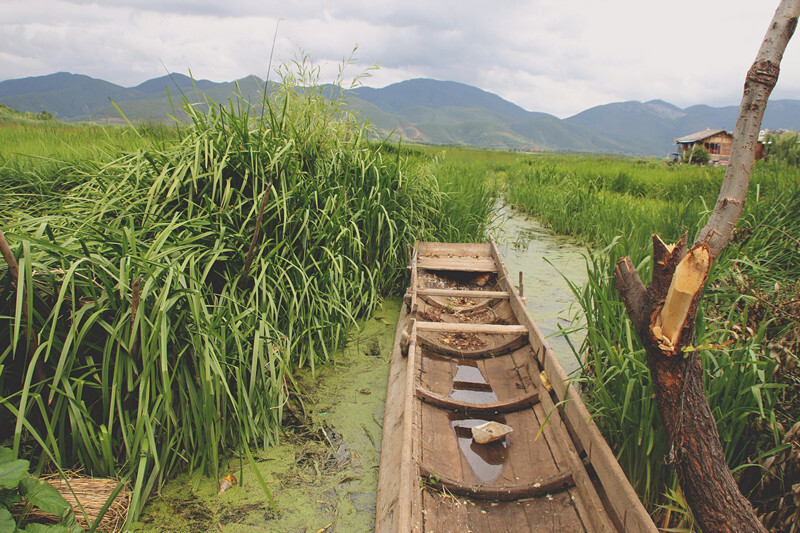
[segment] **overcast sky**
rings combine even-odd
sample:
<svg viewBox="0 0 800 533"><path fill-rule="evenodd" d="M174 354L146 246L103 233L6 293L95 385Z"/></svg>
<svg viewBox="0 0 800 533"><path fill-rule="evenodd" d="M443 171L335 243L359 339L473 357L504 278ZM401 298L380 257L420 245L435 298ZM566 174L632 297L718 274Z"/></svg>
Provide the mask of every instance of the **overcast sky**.
<svg viewBox="0 0 800 533"><path fill-rule="evenodd" d="M593 106L617 101L662 99L684 108L695 104L738 105L745 77L777 5L777 0L706 0L659 2L643 0L532 0L521 2L502 0L371 0L303 1L243 0L1 0L0 5L0 80L47 74L60 71L84 74L129 87L174 70L214 81L230 81L253 73L264 79L276 29L275 63L291 60L301 49L319 65L326 81L336 75L339 63L358 44L358 63L351 75L377 64L380 68L363 85L378 87L411 78L423 77L467 83L497 94L529 110L547 112L563 118ZM800 40L796 35L786 52L774 98L800 98Z"/></svg>

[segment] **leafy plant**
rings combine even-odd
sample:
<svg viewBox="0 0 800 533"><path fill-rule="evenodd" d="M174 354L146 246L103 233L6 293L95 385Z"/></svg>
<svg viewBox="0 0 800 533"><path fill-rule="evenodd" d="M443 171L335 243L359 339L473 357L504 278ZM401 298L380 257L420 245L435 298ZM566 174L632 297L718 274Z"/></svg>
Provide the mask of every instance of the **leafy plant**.
<svg viewBox="0 0 800 533"><path fill-rule="evenodd" d="M711 159L711 155L708 149L703 146L697 145L692 151L690 157L690 163L700 165L705 165L709 163Z"/></svg>
<svg viewBox="0 0 800 533"><path fill-rule="evenodd" d="M294 373L301 367L316 372L347 339L349 328L374 309L383 294L399 290L404 283L407 243L454 234L473 241L487 228L457 197L442 190L432 172L436 163L424 158L410 162L406 152L370 140L368 128L343 110L340 91L328 91L316 82L317 70L298 65L295 77L286 75L280 91L272 91L255 105L240 99L199 109L186 103L187 123L180 124L176 136L96 159L81 159L57 168L3 169L4 231L20 268L18 280L9 269L0 270L0 315L8 318L0 330L1 407L12 422L5 431L16 452L25 445L57 465L81 464L91 475L129 477L134 488L129 519L134 521L149 493L174 472L184 470L216 477L223 454L238 454L253 462L253 449L278 442L284 409L294 389Z"/></svg>
<svg viewBox="0 0 800 533"><path fill-rule="evenodd" d="M17 531L57 533L61 532L70 533L84 531L75 524L72 508L58 491L47 483L29 475L29 461L22 459L17 459L13 451L5 447L0 447L0 531ZM23 530L11 514L11 507L24 501L29 505L37 507L46 513L58 517L59 525L49 525L34 523L29 524ZM21 520L24 521L24 512Z"/></svg>
<svg viewBox="0 0 800 533"><path fill-rule="evenodd" d="M796 132L789 132L782 134L767 134L765 145L767 155L770 161L781 162L787 165L795 167L800 166L800 133Z"/></svg>

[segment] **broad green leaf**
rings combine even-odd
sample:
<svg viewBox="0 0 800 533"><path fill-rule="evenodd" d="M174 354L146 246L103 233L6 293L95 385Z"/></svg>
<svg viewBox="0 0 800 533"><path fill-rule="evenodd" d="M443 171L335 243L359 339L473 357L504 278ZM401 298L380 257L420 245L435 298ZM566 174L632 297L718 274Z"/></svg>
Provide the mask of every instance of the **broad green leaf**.
<svg viewBox="0 0 800 533"><path fill-rule="evenodd" d="M19 494L16 490L12 489L2 489L0 492L0 505L4 506L8 508L17 503L21 502L22 500Z"/></svg>
<svg viewBox="0 0 800 533"><path fill-rule="evenodd" d="M9 510L4 508L0 508L0 531L7 532L12 532L16 530L16 523L12 515Z"/></svg>
<svg viewBox="0 0 800 533"><path fill-rule="evenodd" d="M70 506L59 492L49 484L33 477L29 477L20 482L20 492L24 498L43 511L57 516L61 517Z"/></svg>
<svg viewBox="0 0 800 533"><path fill-rule="evenodd" d="M28 477L29 461L21 459L17 459L0 465L0 488L7 489L12 489L18 486L22 480Z"/></svg>
<svg viewBox="0 0 800 533"><path fill-rule="evenodd" d="M5 463L13 462L16 458L12 450L6 447L0 446L0 467Z"/></svg>
<svg viewBox="0 0 800 533"><path fill-rule="evenodd" d="M84 531L82 528L76 525L71 526L39 524L37 523L32 523L27 525L25 529L20 531L26 533L83 533Z"/></svg>

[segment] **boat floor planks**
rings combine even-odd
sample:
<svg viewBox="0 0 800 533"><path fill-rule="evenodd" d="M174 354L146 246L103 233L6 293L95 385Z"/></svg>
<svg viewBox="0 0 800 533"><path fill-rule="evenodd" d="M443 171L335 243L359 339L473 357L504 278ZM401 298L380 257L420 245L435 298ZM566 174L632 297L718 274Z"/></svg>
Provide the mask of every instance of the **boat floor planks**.
<svg viewBox="0 0 800 533"><path fill-rule="evenodd" d="M418 243L410 265L411 282L397 329L390 370L385 412L376 516L376 532L541 532L657 531L586 410L509 277L494 240L484 244ZM473 427L492 421L510 426L511 432L492 442L480 444L473 437Z"/></svg>

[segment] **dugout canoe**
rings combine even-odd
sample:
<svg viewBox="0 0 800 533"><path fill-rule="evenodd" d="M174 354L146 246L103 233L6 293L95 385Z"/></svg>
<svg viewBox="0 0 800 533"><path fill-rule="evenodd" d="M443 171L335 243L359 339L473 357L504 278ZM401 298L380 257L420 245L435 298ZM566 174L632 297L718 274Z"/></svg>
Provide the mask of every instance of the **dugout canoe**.
<svg viewBox="0 0 800 533"><path fill-rule="evenodd" d="M655 527L543 335L526 308L523 297L513 285L494 240L481 244L418 242L410 260L411 281L396 332L387 391L376 512L376 531L406 533L566 531L657 532ZM473 427L496 421L512 431L495 442L479 444Z"/></svg>

